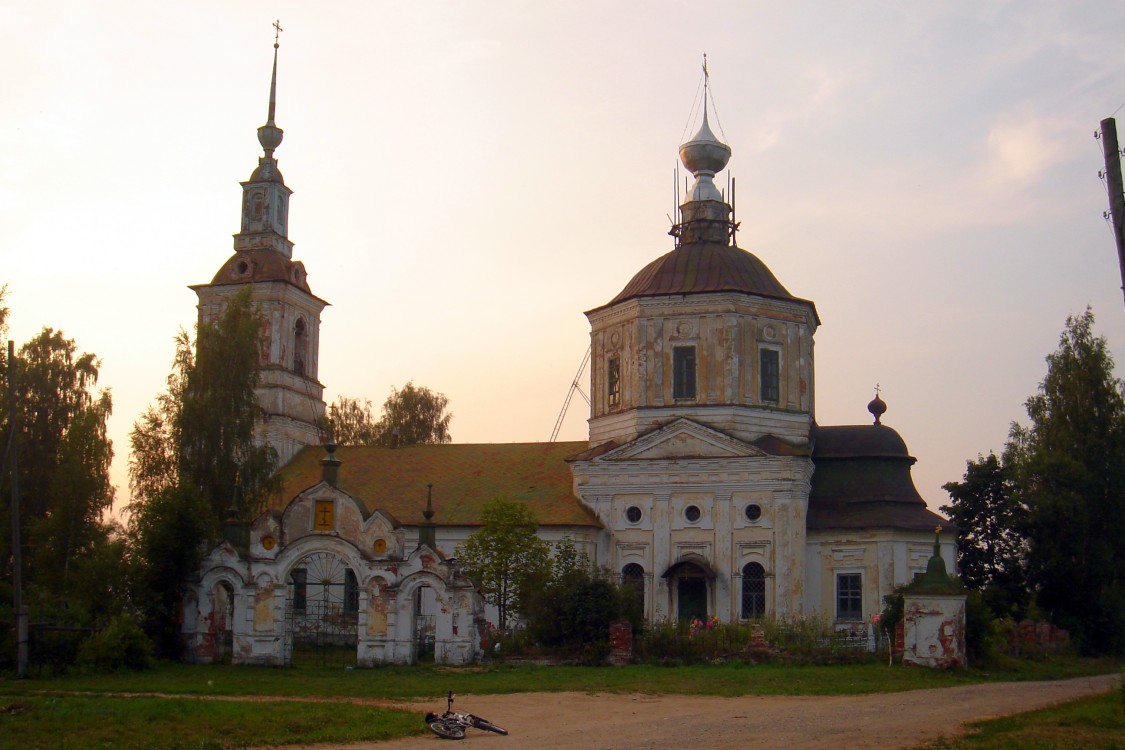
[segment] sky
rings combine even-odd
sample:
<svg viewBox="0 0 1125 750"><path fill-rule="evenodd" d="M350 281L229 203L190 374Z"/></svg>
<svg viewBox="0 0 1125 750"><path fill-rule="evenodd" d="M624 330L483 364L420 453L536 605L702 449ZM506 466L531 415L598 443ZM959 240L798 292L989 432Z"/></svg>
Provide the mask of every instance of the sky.
<svg viewBox="0 0 1125 750"><path fill-rule="evenodd" d="M292 195L289 232L315 295L330 302L322 317L319 373L329 402L342 395L383 402L392 387L413 381L449 396L454 442L547 441L588 344L586 311L607 303L646 263L670 250L675 168L707 52L720 135L734 150L728 171L737 179L739 245L761 258L793 295L815 301L822 323L815 337L816 417L820 424L863 424L877 383L889 408L884 418L916 455L914 483L933 509L949 501L940 485L961 478L968 458L1002 448L1012 421L1027 421L1023 404L1036 390L1068 316L1091 307L1118 363L1125 361L1125 313L1095 129L1125 103L1125 4L1098 2L792 2L557 1L305 2L0 0L0 259L0 284L6 284L11 338L22 344L47 325L63 331L101 359L100 385L113 393L114 482L125 504L130 427L165 385L178 329L194 326L196 297L187 285L208 282L233 251L231 237L239 228L241 189L261 155L255 129L265 123L275 19L282 21L276 122L286 133L276 156ZM584 440L589 409L575 395L558 439Z"/></svg>

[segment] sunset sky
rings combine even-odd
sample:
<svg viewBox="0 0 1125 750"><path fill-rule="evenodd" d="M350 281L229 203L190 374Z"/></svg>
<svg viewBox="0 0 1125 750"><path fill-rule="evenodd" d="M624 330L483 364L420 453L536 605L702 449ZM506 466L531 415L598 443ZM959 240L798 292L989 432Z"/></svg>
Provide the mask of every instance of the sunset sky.
<svg viewBox="0 0 1125 750"><path fill-rule="evenodd" d="M265 123L275 18L282 22L276 121L286 135L276 155L290 189L290 234L315 294L331 303L322 316L320 374L329 401L342 394L382 403L392 387L412 380L449 396L455 442L547 441L589 340L585 311L608 302L644 264L671 249L674 169L707 52L721 135L734 150L729 169L737 180L739 244L761 258L793 295L814 300L823 323L816 336L816 417L821 424L863 424L876 382L889 406L884 422L899 431L916 457L915 483L932 508L948 501L941 484L961 477L966 459L1000 448L1041 378L1067 316L1091 306L1118 362L1125 360L1125 315L1095 129L1125 104L1125 4L1100 2L500 2L84 2L0 0L0 284L7 283L12 338L21 344L48 324L102 359L100 386L112 389L118 503L127 502L128 433L134 420L164 386L177 330L194 324L196 298L187 285L208 282L232 252L231 235L238 231L241 189L261 155L255 129ZM587 404L576 396L559 439L585 439Z"/></svg>

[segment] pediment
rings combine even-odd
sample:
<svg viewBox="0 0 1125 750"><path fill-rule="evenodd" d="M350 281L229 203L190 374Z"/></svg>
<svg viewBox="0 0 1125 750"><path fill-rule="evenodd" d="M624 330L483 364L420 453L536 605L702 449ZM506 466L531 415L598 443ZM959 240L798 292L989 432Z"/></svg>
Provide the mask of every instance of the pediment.
<svg viewBox="0 0 1125 750"><path fill-rule="evenodd" d="M721 458L759 457L768 455L758 448L686 418L681 418L601 456L595 461L659 460L701 458Z"/></svg>

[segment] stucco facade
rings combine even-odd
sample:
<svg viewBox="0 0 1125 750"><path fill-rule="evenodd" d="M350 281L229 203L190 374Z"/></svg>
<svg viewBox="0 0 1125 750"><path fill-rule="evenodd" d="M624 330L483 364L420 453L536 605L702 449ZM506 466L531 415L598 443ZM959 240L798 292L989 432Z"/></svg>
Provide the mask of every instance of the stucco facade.
<svg viewBox="0 0 1125 750"><path fill-rule="evenodd" d="M423 650L438 663L463 664L475 660L479 654L483 623L483 603L470 581L461 575L452 561L426 543L408 546L401 525L381 511L367 515L353 498L324 480L296 496L281 513L264 513L250 526L248 548L240 551L226 541L211 551L202 564L202 577L191 584L184 602L183 630L190 659L200 662L229 658L235 663L278 666L291 664L296 649L333 647L355 654L345 660L365 667L381 663L413 663ZM229 639L229 654L220 644Z"/></svg>

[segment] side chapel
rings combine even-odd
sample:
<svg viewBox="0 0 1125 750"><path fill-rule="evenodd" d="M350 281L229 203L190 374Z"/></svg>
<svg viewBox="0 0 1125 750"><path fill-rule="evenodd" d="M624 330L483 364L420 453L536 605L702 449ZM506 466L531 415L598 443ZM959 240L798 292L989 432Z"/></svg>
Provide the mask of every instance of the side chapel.
<svg viewBox="0 0 1125 750"><path fill-rule="evenodd" d="M235 236L235 252L209 284L197 286L200 321L211 319L235 291L249 284L268 321L263 336L260 437L279 452L283 489L275 507L253 522L243 547L226 541L209 554L185 604L184 633L195 659L215 659L227 648L236 662L286 664L303 635L342 622L337 636L360 664L425 658L461 664L477 657L484 612L478 595L456 567L456 549L479 525L482 505L497 495L526 502L538 514L541 536L550 543L568 537L594 561L637 589L648 621L717 617L722 621L821 614L845 629L863 627L894 587L925 571L938 525L940 553L953 570L955 528L928 508L910 478L914 459L899 434L880 420L888 406L877 396L869 405L873 424L821 426L814 417L814 335L821 322L812 301L792 295L757 256L737 246L732 207L713 182L733 153L710 129L705 88L702 126L678 153L694 180L679 209L674 249L641 268L613 299L586 312L591 332L589 440L579 442L427 445L390 448L322 446L323 388L317 378L319 315L326 303L313 295L286 234L289 192L272 157L283 132L275 124L276 43L268 122L257 132L265 154L243 190L242 232Z"/></svg>

